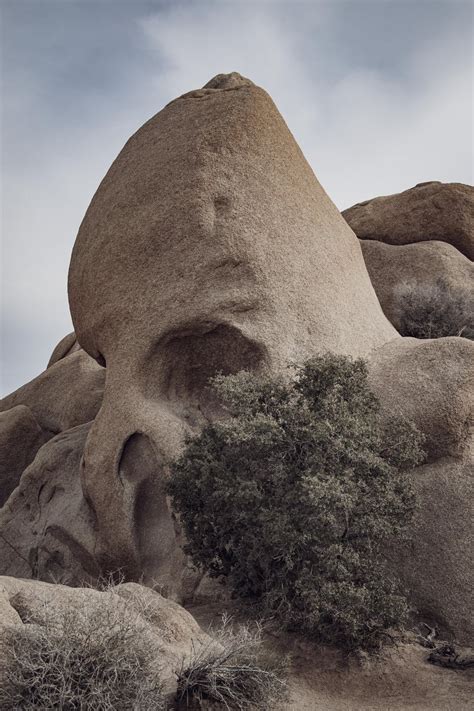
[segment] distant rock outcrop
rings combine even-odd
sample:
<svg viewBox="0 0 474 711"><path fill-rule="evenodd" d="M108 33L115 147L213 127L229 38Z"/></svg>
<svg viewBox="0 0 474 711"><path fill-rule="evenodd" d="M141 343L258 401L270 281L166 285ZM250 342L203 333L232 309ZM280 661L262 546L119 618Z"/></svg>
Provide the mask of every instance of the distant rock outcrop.
<svg viewBox="0 0 474 711"><path fill-rule="evenodd" d="M404 245L435 240L449 243L470 259L474 261L474 188L460 183L443 183L436 181L420 184L399 194L379 197L359 203L343 211L343 216L359 238L379 241L394 245Z"/></svg>

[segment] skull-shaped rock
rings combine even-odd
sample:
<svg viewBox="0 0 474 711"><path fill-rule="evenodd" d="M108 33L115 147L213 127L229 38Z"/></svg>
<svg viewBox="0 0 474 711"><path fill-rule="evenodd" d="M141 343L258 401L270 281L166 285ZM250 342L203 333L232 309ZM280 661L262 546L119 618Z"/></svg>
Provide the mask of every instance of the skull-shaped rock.
<svg viewBox="0 0 474 711"><path fill-rule="evenodd" d="M216 76L205 87L174 100L130 138L102 182L84 218L73 250L69 278L70 307L79 344L107 369L104 402L89 434L82 465L83 489L98 518L99 556L106 567L122 567L131 577L144 573L146 578L171 583L180 564L175 528L163 491L166 461L178 452L184 432L213 416L213 404L206 387L210 375L247 369L280 371L289 362L326 350L360 356L398 336L384 316L367 274L358 240L318 182L269 95L238 74Z"/></svg>

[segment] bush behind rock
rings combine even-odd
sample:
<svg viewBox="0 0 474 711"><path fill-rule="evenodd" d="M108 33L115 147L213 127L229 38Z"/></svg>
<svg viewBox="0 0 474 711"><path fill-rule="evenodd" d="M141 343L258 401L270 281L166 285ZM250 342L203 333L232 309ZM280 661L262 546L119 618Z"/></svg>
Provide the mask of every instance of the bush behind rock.
<svg viewBox="0 0 474 711"><path fill-rule="evenodd" d="M451 287L444 280L440 279L429 285L406 283L399 284L394 293L395 309L395 319L394 324L403 336L407 336L426 339L454 336L458 336L474 340L474 297L472 293L465 289Z"/></svg>

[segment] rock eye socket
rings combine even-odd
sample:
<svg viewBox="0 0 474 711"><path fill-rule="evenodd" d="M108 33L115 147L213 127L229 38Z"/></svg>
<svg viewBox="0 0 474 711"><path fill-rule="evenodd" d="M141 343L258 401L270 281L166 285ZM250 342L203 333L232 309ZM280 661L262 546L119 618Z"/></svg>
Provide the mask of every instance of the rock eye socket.
<svg viewBox="0 0 474 711"><path fill-rule="evenodd" d="M212 399L208 384L210 378L219 373L226 375L244 370L260 370L266 358L265 350L261 345L243 335L237 328L225 324L211 325L200 325L193 328L188 328L168 334L156 347L153 360L160 362L160 375L158 381L159 396L174 402L202 410L209 407ZM148 381L147 388L152 385Z"/></svg>

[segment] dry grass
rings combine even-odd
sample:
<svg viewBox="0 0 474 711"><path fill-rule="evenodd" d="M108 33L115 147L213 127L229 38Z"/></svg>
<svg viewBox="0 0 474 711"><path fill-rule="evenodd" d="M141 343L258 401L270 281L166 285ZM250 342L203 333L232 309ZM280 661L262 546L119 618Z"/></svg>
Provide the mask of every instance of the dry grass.
<svg viewBox="0 0 474 711"><path fill-rule="evenodd" d="M0 684L0 709L20 711L48 711L53 708L62 711L162 711L167 707L160 680L160 665L147 620L147 602L128 606L113 594L113 581L104 581L102 588L104 595L104 603L59 609L46 599L31 617L19 606L18 610L24 624L5 629L1 644L5 654L5 674ZM210 640L206 645L196 648L178 672L178 688L174 708L210 708L230 711L263 710L273 709L277 701L285 698L284 663L273 660L262 652L262 625L257 623L234 626L225 615L220 626L210 631Z"/></svg>
<svg viewBox="0 0 474 711"><path fill-rule="evenodd" d="M394 299L396 306L394 325L399 331L401 335L427 339L456 336L474 340L474 298L472 293L461 287L454 289L441 278L434 283L429 285L421 285L414 283L400 283L394 293Z"/></svg>
<svg viewBox="0 0 474 711"><path fill-rule="evenodd" d="M177 700L180 708L201 708L207 703L212 708L240 711L251 709L273 709L276 702L286 697L285 664L266 657L262 650L262 628L261 624L234 626L229 618L224 615L221 627L217 630L210 630L212 641L196 651L179 672Z"/></svg>
<svg viewBox="0 0 474 711"><path fill-rule="evenodd" d="M92 609L69 609L60 616L56 614L45 615L45 624L38 625L25 619L25 625L10 628L4 640L8 658L6 677L0 688L0 709L38 710L55 709L66 711L156 711L164 708L163 697L157 674L151 668L153 652L143 619L134 610L124 614L124 607L112 604Z"/></svg>

